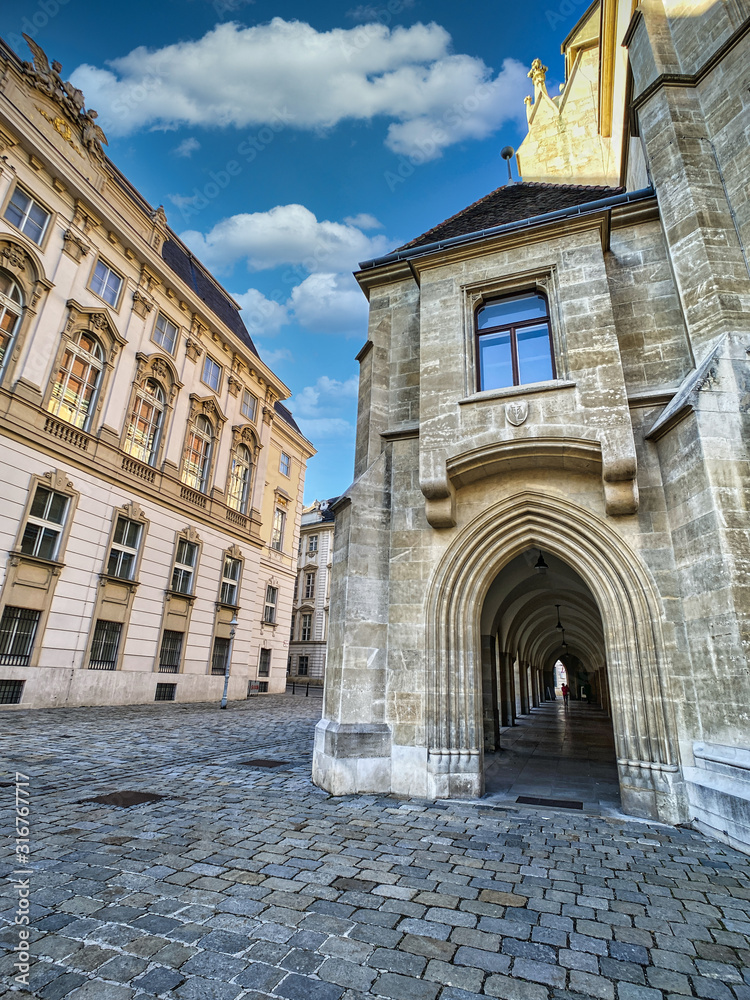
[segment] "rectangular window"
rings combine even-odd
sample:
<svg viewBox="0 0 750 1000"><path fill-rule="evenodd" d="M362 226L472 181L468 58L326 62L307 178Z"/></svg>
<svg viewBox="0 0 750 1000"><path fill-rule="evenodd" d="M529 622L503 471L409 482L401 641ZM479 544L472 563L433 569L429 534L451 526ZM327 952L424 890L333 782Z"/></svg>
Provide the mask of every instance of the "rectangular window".
<svg viewBox="0 0 750 1000"><path fill-rule="evenodd" d="M291 462L291 457L282 451L280 458L280 462L279 471L285 476L290 477Z"/></svg>
<svg viewBox="0 0 750 1000"><path fill-rule="evenodd" d="M229 664L229 657L230 639L217 636L214 640L211 671L211 675L224 675Z"/></svg>
<svg viewBox="0 0 750 1000"><path fill-rule="evenodd" d="M250 421L255 421L257 413L257 398L248 391L244 389L241 407L242 414Z"/></svg>
<svg viewBox="0 0 750 1000"><path fill-rule="evenodd" d="M116 669L117 656L122 627L121 623L101 619L96 622L89 661L89 669L112 670Z"/></svg>
<svg viewBox="0 0 750 1000"><path fill-rule="evenodd" d="M310 535L308 542L308 553L312 554L317 553L318 549L318 535Z"/></svg>
<svg viewBox="0 0 750 1000"><path fill-rule="evenodd" d="M290 640L294 640L295 623L296 619L295 613L292 613L291 617L290 634Z"/></svg>
<svg viewBox="0 0 750 1000"><path fill-rule="evenodd" d="M298 676L308 676L309 660L309 656L300 656L298 660Z"/></svg>
<svg viewBox="0 0 750 1000"><path fill-rule="evenodd" d="M310 641L312 634L312 614L303 614L301 617L301 632L300 637L301 641Z"/></svg>
<svg viewBox="0 0 750 1000"><path fill-rule="evenodd" d="M271 547L278 550L282 550L283 544L284 530L286 517L286 513L279 508L276 508L274 515L273 530L272 534Z"/></svg>
<svg viewBox="0 0 750 1000"><path fill-rule="evenodd" d="M96 265L90 284L91 289L113 308L117 305L121 288L123 283L123 278L100 259Z"/></svg>
<svg viewBox="0 0 750 1000"><path fill-rule="evenodd" d="M276 620L276 606L278 595L278 588L269 585L267 586L264 611L264 623L274 624Z"/></svg>
<svg viewBox="0 0 750 1000"><path fill-rule="evenodd" d="M202 381L212 389L218 393L221 381L222 367L215 362L211 357L205 356L202 374Z"/></svg>
<svg viewBox="0 0 750 1000"><path fill-rule="evenodd" d="M20 704L25 682L24 680L1 679L0 682L0 704Z"/></svg>
<svg viewBox="0 0 750 1000"><path fill-rule="evenodd" d="M258 682L258 693L268 693L268 682Z"/></svg>
<svg viewBox="0 0 750 1000"><path fill-rule="evenodd" d="M295 577L294 589L293 596L293 604L297 601L298 596L299 582L299 578Z"/></svg>
<svg viewBox="0 0 750 1000"><path fill-rule="evenodd" d="M304 595L306 600L310 600L314 598L315 590L315 572L305 573L305 584Z"/></svg>
<svg viewBox="0 0 750 1000"><path fill-rule="evenodd" d="M139 546L142 530L142 524L124 517L118 516L107 566L107 575L128 580L132 580L134 576Z"/></svg>
<svg viewBox="0 0 750 1000"><path fill-rule="evenodd" d="M36 244L41 244L51 216L49 212L17 186L5 211L5 218L8 220Z"/></svg>
<svg viewBox="0 0 750 1000"><path fill-rule="evenodd" d="M220 591L220 603L235 606L237 605L238 587L238 583L241 571L242 561L227 556L224 561L224 565Z"/></svg>
<svg viewBox="0 0 750 1000"><path fill-rule="evenodd" d="M155 697L155 701L174 701L176 694L176 684L164 683L157 683Z"/></svg>
<svg viewBox="0 0 750 1000"><path fill-rule="evenodd" d="M159 672L172 673L178 673L179 670L184 633L179 631L165 630L163 634L160 651L159 664Z"/></svg>
<svg viewBox="0 0 750 1000"><path fill-rule="evenodd" d="M271 649L261 649L260 651L258 675L267 677L270 673L271 653Z"/></svg>
<svg viewBox="0 0 750 1000"><path fill-rule="evenodd" d="M193 589L193 581L198 545L190 542L185 539L180 539L178 543L171 585L171 590L184 594L191 594Z"/></svg>
<svg viewBox="0 0 750 1000"><path fill-rule="evenodd" d="M152 340L170 354L174 353L178 335L178 327L168 319L161 312L157 317L154 329L152 336Z"/></svg>
<svg viewBox="0 0 750 1000"><path fill-rule="evenodd" d="M0 622L0 664L7 666L28 666L35 636L40 617L40 612L23 608L7 606L3 612Z"/></svg>
<svg viewBox="0 0 750 1000"><path fill-rule="evenodd" d="M51 560L56 558L70 498L64 494L50 490L42 486L37 486L21 541L21 553Z"/></svg>
<svg viewBox="0 0 750 1000"><path fill-rule="evenodd" d="M479 390L485 390L548 381L556 377L551 341L549 312L546 298L542 294L526 293L486 302L477 312L476 324Z"/></svg>

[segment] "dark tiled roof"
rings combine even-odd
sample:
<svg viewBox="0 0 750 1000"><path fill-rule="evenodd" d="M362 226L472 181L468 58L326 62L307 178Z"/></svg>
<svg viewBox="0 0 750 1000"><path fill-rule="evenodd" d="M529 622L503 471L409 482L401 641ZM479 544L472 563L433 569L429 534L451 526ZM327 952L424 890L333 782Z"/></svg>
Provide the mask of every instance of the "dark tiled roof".
<svg viewBox="0 0 750 1000"><path fill-rule="evenodd" d="M259 355L236 307L226 293L217 285L194 257L180 244L170 238L163 244L162 255L165 262L180 279L193 289L210 310L257 356Z"/></svg>
<svg viewBox="0 0 750 1000"><path fill-rule="evenodd" d="M295 430L299 433L302 434L300 429L289 410L284 405L279 402L275 402L274 407L276 413Z"/></svg>
<svg viewBox="0 0 750 1000"><path fill-rule="evenodd" d="M341 497L336 496L324 501L325 507L322 507L320 512L322 522L331 522L335 520L335 515L331 508Z"/></svg>
<svg viewBox="0 0 750 1000"><path fill-rule="evenodd" d="M501 187L398 249L403 250L410 249L447 239L466 235L510 223L516 222L616 195L625 189L605 186L592 186L537 183L518 183Z"/></svg>

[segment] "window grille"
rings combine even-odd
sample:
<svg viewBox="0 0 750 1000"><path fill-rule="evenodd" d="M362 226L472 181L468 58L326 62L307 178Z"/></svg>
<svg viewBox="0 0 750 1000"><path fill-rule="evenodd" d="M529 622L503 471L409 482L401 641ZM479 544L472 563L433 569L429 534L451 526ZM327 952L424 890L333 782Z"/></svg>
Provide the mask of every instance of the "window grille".
<svg viewBox="0 0 750 1000"><path fill-rule="evenodd" d="M0 704L20 704L25 683L25 680L0 679Z"/></svg>
<svg viewBox="0 0 750 1000"><path fill-rule="evenodd" d="M164 683L156 683L155 701L174 701L176 694L176 684Z"/></svg>
<svg viewBox="0 0 750 1000"><path fill-rule="evenodd" d="M160 651L159 666L159 672L172 673L178 673L180 664L181 655L184 633L178 631L168 630L164 630Z"/></svg>
<svg viewBox="0 0 750 1000"><path fill-rule="evenodd" d="M0 620L0 664L8 666L28 666L35 636L40 617L39 611L16 607L6 606Z"/></svg>
<svg viewBox="0 0 750 1000"><path fill-rule="evenodd" d="M214 675L224 675L226 671L229 660L229 655L230 639L218 636L214 639L211 674Z"/></svg>
<svg viewBox="0 0 750 1000"><path fill-rule="evenodd" d="M121 623L101 619L96 622L89 661L89 669L106 670L112 670L116 669L117 656L122 627Z"/></svg>

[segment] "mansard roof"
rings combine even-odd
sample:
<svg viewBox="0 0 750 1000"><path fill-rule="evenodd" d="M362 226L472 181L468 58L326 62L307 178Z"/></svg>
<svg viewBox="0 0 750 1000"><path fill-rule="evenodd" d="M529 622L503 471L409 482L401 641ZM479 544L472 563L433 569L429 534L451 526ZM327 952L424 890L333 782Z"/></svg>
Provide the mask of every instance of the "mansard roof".
<svg viewBox="0 0 750 1000"><path fill-rule="evenodd" d="M483 230L578 206L622 193L625 188L604 186L519 182L501 187L399 248L396 252L413 249L443 240L477 233Z"/></svg>
<svg viewBox="0 0 750 1000"><path fill-rule="evenodd" d="M274 403L274 409L277 414L296 431L302 435L301 431L288 408L278 401Z"/></svg>

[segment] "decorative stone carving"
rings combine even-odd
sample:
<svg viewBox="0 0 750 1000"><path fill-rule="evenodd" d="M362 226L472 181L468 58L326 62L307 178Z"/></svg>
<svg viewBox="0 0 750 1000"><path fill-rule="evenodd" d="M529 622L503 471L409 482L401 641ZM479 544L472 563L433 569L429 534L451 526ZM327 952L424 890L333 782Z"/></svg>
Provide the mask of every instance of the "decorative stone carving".
<svg viewBox="0 0 750 1000"><path fill-rule="evenodd" d="M199 342L191 337L188 337L186 341L186 354L189 360L193 362L196 362L203 352L203 349Z"/></svg>
<svg viewBox="0 0 750 1000"><path fill-rule="evenodd" d="M73 229L68 229L63 235L64 244L63 245L63 251L74 260L79 264L81 259L90 252L90 245L85 242Z"/></svg>
<svg viewBox="0 0 750 1000"><path fill-rule="evenodd" d="M236 397L239 393L242 387L242 383L231 373L228 378L227 385L229 393L233 396Z"/></svg>
<svg viewBox="0 0 750 1000"><path fill-rule="evenodd" d="M120 509L127 517L133 520L145 520L146 515L137 502L131 500L127 503L123 505Z"/></svg>
<svg viewBox="0 0 750 1000"><path fill-rule="evenodd" d="M242 552L236 544L237 543L233 543L226 551L227 555L231 558L236 559L243 559L243 555Z"/></svg>
<svg viewBox="0 0 750 1000"><path fill-rule="evenodd" d="M182 533L186 540L190 542L195 544L200 543L201 539L196 529L192 526L187 526Z"/></svg>
<svg viewBox="0 0 750 1000"><path fill-rule="evenodd" d="M98 219L89 212L80 200L76 200L73 221L73 225L82 232L86 236L100 224Z"/></svg>
<svg viewBox="0 0 750 1000"><path fill-rule="evenodd" d="M505 414L507 422L514 426L520 426L526 421L529 411L529 404L527 400L514 400L505 404Z"/></svg>
<svg viewBox="0 0 750 1000"><path fill-rule="evenodd" d="M48 480L53 490L64 492L69 491L74 489L74 485L67 477L67 473L59 469L55 469L43 473L44 478Z"/></svg>
<svg viewBox="0 0 750 1000"><path fill-rule="evenodd" d="M135 289L133 293L133 310L140 318L145 319L154 307L154 302L151 298L147 296L139 289Z"/></svg>
<svg viewBox="0 0 750 1000"><path fill-rule="evenodd" d="M28 254L21 248L12 243L6 243L0 251L0 255L3 259L3 266L17 270L24 270L29 262Z"/></svg>
<svg viewBox="0 0 750 1000"><path fill-rule="evenodd" d="M549 68L544 66L539 58L535 58L532 63L531 69L527 75L531 79L536 91L542 91L546 94L546 74Z"/></svg>

